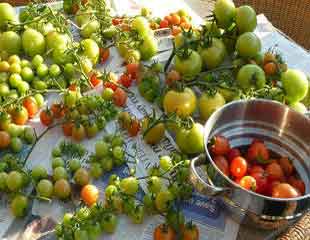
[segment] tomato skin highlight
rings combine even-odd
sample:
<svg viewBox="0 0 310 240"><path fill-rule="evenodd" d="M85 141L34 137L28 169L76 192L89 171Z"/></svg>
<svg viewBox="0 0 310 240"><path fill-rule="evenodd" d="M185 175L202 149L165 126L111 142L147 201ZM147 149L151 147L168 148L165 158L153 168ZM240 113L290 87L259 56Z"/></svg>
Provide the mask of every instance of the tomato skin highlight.
<svg viewBox="0 0 310 240"><path fill-rule="evenodd" d="M233 159L230 165L230 171L231 175L237 178L241 178L242 177L246 174L247 170L247 162L244 158L240 156Z"/></svg>

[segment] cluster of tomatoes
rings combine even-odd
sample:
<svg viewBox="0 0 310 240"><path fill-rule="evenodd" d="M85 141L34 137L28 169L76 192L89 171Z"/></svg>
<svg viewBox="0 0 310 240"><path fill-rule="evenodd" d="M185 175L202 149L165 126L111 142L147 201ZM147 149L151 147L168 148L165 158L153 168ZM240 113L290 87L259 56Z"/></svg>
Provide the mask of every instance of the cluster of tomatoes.
<svg viewBox="0 0 310 240"><path fill-rule="evenodd" d="M163 240L161 239L170 240L174 240L179 239L178 236L182 236L181 237L182 240L199 240L199 230L197 226L191 222L190 222L186 224L181 228L181 231L176 232L173 228L166 224L162 224L156 227L154 231L154 234L153 239L156 240Z"/></svg>
<svg viewBox="0 0 310 240"><path fill-rule="evenodd" d="M292 198L302 196L305 192L305 185L292 163L288 158L283 156L279 158L273 157L263 141L255 139L246 150L231 147L228 140L222 136L215 136L211 143L209 150L212 154L214 162L221 172L230 178L242 187L246 189L266 196L270 196L276 198Z"/></svg>

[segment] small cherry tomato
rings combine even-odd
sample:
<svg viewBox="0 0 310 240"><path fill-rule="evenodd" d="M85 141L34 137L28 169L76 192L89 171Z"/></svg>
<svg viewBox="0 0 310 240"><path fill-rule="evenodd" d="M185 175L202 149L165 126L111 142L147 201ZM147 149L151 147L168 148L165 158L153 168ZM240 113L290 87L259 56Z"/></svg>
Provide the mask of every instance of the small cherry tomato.
<svg viewBox="0 0 310 240"><path fill-rule="evenodd" d="M47 108L47 109L41 111L40 114L40 120L43 125L48 126L52 124L54 119L53 120L53 115L51 111Z"/></svg>
<svg viewBox="0 0 310 240"><path fill-rule="evenodd" d="M272 193L272 197L277 198L292 198L299 197L300 195L300 193L293 187L289 184L285 183L280 183L273 188Z"/></svg>
<svg viewBox="0 0 310 240"><path fill-rule="evenodd" d="M11 114L12 118L12 122L18 125L23 125L27 122L28 118L28 112L25 107L21 106L23 107L17 107L13 110Z"/></svg>
<svg viewBox="0 0 310 240"><path fill-rule="evenodd" d="M127 73L131 75L132 77L132 79L136 79L139 71L139 64L137 63L130 63L126 65Z"/></svg>
<svg viewBox="0 0 310 240"><path fill-rule="evenodd" d="M235 157L241 156L240 150L236 148L231 148L227 155L227 158L230 163Z"/></svg>
<svg viewBox="0 0 310 240"><path fill-rule="evenodd" d="M268 180L268 183L265 191L264 194L268 196L272 196L272 192L274 188L275 187L279 184L281 183L278 181L272 181Z"/></svg>
<svg viewBox="0 0 310 240"><path fill-rule="evenodd" d="M159 28L168 28L169 26L169 22L166 20L164 19L160 21Z"/></svg>
<svg viewBox="0 0 310 240"><path fill-rule="evenodd" d="M70 84L68 88L68 90L72 91L76 91L77 89L77 85L73 83L74 84Z"/></svg>
<svg viewBox="0 0 310 240"><path fill-rule="evenodd" d="M218 155L214 157L214 162L219 169L227 176L229 176L229 165L227 160L224 156Z"/></svg>
<svg viewBox="0 0 310 240"><path fill-rule="evenodd" d="M250 176L245 176L240 179L240 181L239 185L248 190L255 191L256 191L257 186L256 179L254 177Z"/></svg>
<svg viewBox="0 0 310 240"><path fill-rule="evenodd" d="M133 119L131 119L131 121L130 125L128 129L128 132L129 136L133 137L137 136L141 128L140 122L135 118Z"/></svg>
<svg viewBox="0 0 310 240"><path fill-rule="evenodd" d="M272 62L268 62L270 63L265 64L263 68L266 74L267 75L272 76L270 75L274 75L276 74L278 69L276 63Z"/></svg>
<svg viewBox="0 0 310 240"><path fill-rule="evenodd" d="M82 141L86 136L86 132L84 126L81 124L76 124L78 125L74 125L72 129L72 136L74 140L78 141Z"/></svg>
<svg viewBox="0 0 310 240"><path fill-rule="evenodd" d="M127 93L122 89L120 88L118 88L114 91L113 96L113 101L115 105L121 107L125 106L127 99Z"/></svg>
<svg viewBox="0 0 310 240"><path fill-rule="evenodd" d="M171 85L175 82L181 80L181 76L180 73L174 70L172 70L167 74L166 79L166 83L167 85Z"/></svg>
<svg viewBox="0 0 310 240"><path fill-rule="evenodd" d="M109 48L100 48L100 56L101 64L105 63L109 57L110 56L110 52Z"/></svg>
<svg viewBox="0 0 310 240"><path fill-rule="evenodd" d="M180 16L176 14L172 14L171 17L171 24L174 25L179 25L181 21L181 20Z"/></svg>
<svg viewBox="0 0 310 240"><path fill-rule="evenodd" d="M176 36L183 31L182 30L181 28L177 26L173 26L172 29L172 35L174 36Z"/></svg>
<svg viewBox="0 0 310 240"><path fill-rule="evenodd" d="M90 77L90 81L93 87L95 87L101 83L103 81L98 78L96 73L93 73Z"/></svg>
<svg viewBox="0 0 310 240"><path fill-rule="evenodd" d="M104 85L105 88L110 88L114 91L118 88L116 84L110 81L109 82L105 82Z"/></svg>
<svg viewBox="0 0 310 240"><path fill-rule="evenodd" d="M112 20L112 24L115 25L120 25L118 24L122 23L122 19L120 18L113 18Z"/></svg>
<svg viewBox="0 0 310 240"><path fill-rule="evenodd" d="M283 181L284 177L284 175L283 171L281 167L278 163L274 162L269 164L268 164L265 170L268 177L268 179L275 181L275 180L279 181Z"/></svg>
<svg viewBox="0 0 310 240"><path fill-rule="evenodd" d="M247 159L251 162L256 161L264 163L265 161L269 160L269 152L264 143L256 141L252 143L247 152Z"/></svg>
<svg viewBox="0 0 310 240"><path fill-rule="evenodd" d="M58 119L64 117L65 113L64 109L62 105L57 103L54 103L53 105L52 103L51 110L53 114L54 118Z"/></svg>
<svg viewBox="0 0 310 240"><path fill-rule="evenodd" d="M228 139L222 136L216 136L212 139L211 143L212 142L211 150L213 154L218 155L226 155L230 150L230 145Z"/></svg>
<svg viewBox="0 0 310 240"><path fill-rule="evenodd" d="M129 74L122 74L119 79L119 83L125 87L128 88L131 86L132 82L131 78Z"/></svg>
<svg viewBox="0 0 310 240"><path fill-rule="evenodd" d="M239 156L239 157L234 158L231 163L230 167L230 171L231 175L237 178L241 178L242 177L246 174L247 170L247 162L243 157Z"/></svg>
<svg viewBox="0 0 310 240"><path fill-rule="evenodd" d="M264 64L265 65L270 62L276 62L276 58L274 54L270 52L266 52L264 56L263 62Z"/></svg>
<svg viewBox="0 0 310 240"><path fill-rule="evenodd" d="M300 179L295 178L297 177L292 176L290 178L289 176L288 182L289 184L299 191L300 194L303 195L305 194L305 183Z"/></svg>
<svg viewBox="0 0 310 240"><path fill-rule="evenodd" d="M32 118L37 114L38 110L38 106L36 100L32 97L28 97L24 99L23 104L23 105L26 109L28 113L28 117L31 118Z"/></svg>
<svg viewBox="0 0 310 240"><path fill-rule="evenodd" d="M285 175L288 176L292 175L292 174L294 171L294 167L290 160L286 157L281 157L283 158L280 158L278 162L282 169Z"/></svg>
<svg viewBox="0 0 310 240"><path fill-rule="evenodd" d="M131 122L132 121L131 118L130 114L127 112L121 112L120 114L119 112L118 118L119 126L120 124L121 128L125 129L129 129Z"/></svg>
<svg viewBox="0 0 310 240"><path fill-rule="evenodd" d="M174 230L169 226L165 224L161 224L155 228L154 233L153 239L156 240L176 240L176 234Z"/></svg>
<svg viewBox="0 0 310 240"><path fill-rule="evenodd" d="M251 175L256 181L256 190L254 190L258 193L262 194L266 193L267 188L268 184L268 180L266 176L265 177L264 173L258 172L252 172Z"/></svg>
<svg viewBox="0 0 310 240"><path fill-rule="evenodd" d="M172 19L171 15L168 15L164 17L164 21L165 19L168 23L168 25L172 24Z"/></svg>
<svg viewBox="0 0 310 240"><path fill-rule="evenodd" d="M80 194L83 201L87 206L91 206L97 202L99 197L99 191L97 187L94 185L88 184L84 186L81 191L81 194Z"/></svg>
<svg viewBox="0 0 310 240"><path fill-rule="evenodd" d="M181 239L186 240L199 240L199 230L197 226L198 225L196 225L191 222L188 224L186 224L183 230L183 238Z"/></svg>
<svg viewBox="0 0 310 240"><path fill-rule="evenodd" d="M63 132L65 136L72 136L72 131L74 124L71 122L65 122L67 123L63 123L62 126Z"/></svg>
<svg viewBox="0 0 310 240"><path fill-rule="evenodd" d="M4 149L8 147L9 146L11 142L11 138L9 134L8 133L4 131L0 131L0 149Z"/></svg>

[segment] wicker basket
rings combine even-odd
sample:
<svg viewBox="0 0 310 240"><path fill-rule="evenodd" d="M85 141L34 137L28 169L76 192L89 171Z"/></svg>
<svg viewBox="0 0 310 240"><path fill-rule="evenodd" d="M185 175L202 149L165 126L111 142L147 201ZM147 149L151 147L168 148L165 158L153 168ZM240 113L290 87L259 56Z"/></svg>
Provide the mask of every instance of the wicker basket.
<svg viewBox="0 0 310 240"><path fill-rule="evenodd" d="M252 6L258 13L262 13L266 15L268 19L272 22L274 26L278 28L305 48L310 49L310 0L234 0L235 4L238 6L246 4Z"/></svg>

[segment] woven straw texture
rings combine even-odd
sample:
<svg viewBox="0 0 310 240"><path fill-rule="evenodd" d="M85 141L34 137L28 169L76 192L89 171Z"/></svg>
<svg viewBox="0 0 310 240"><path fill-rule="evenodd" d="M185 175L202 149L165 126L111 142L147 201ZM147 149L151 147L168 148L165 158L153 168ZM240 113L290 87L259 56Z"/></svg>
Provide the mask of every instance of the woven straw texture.
<svg viewBox="0 0 310 240"><path fill-rule="evenodd" d="M305 48L309 50L310 48L310 0L234 0L235 4L238 6L246 4L251 6L255 9L257 13L264 13L274 26L278 28Z"/></svg>

